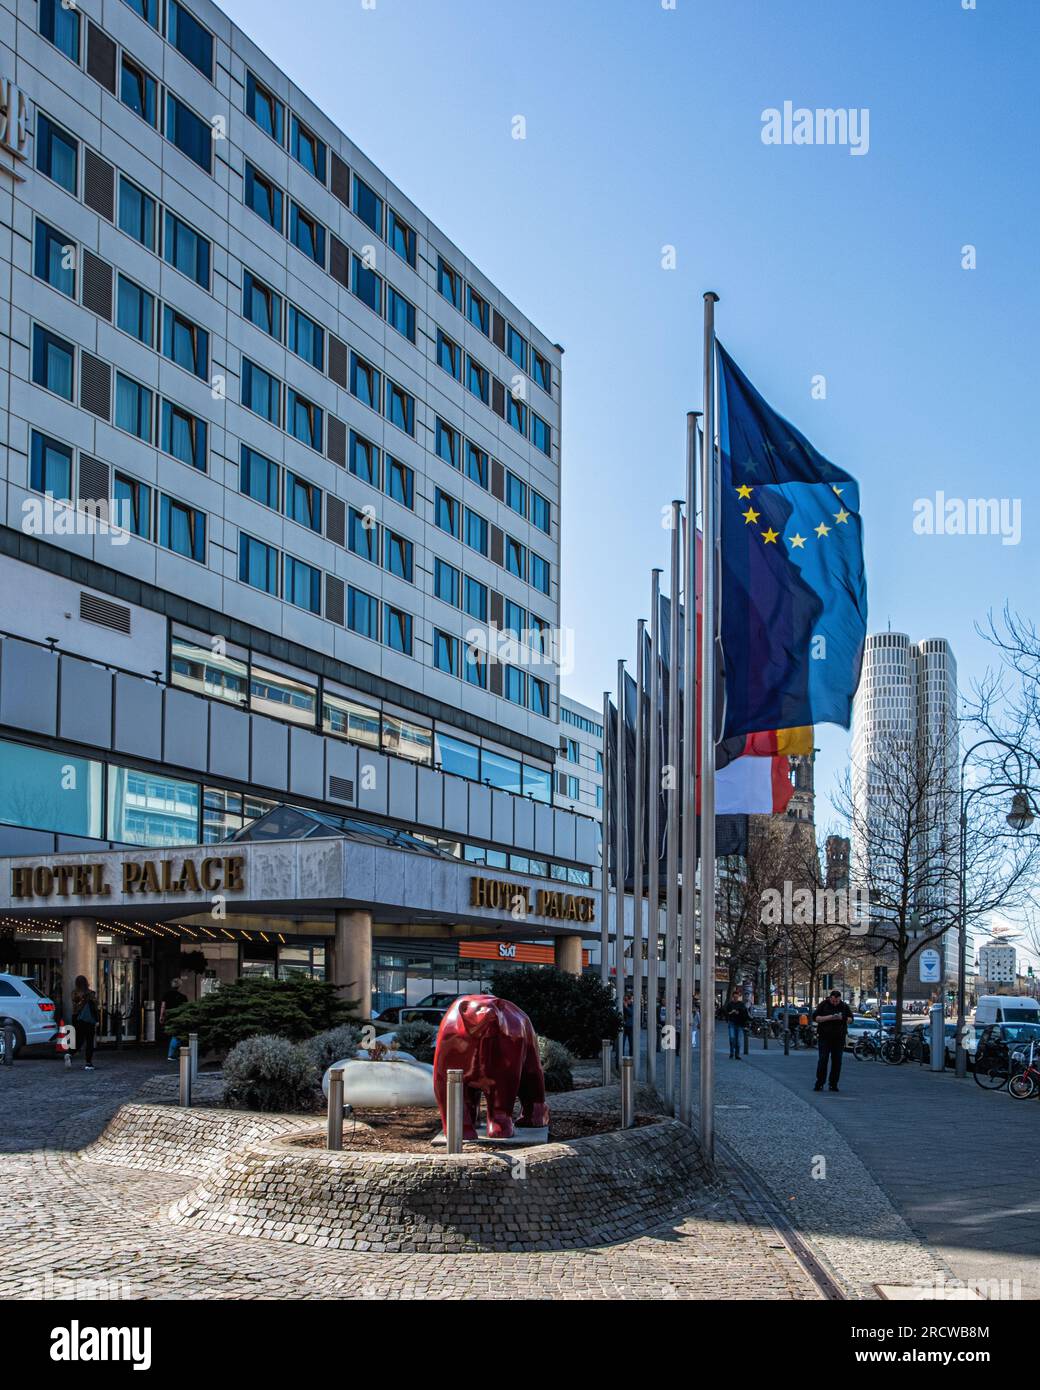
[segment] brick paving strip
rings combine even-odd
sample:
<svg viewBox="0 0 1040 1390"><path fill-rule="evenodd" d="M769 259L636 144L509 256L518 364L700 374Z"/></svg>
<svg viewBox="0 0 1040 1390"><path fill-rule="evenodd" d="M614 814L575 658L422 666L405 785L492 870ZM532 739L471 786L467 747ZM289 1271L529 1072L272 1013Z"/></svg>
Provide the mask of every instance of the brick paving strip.
<svg viewBox="0 0 1040 1390"><path fill-rule="evenodd" d="M171 1224L166 1211L199 1184L197 1176L94 1163L79 1155L155 1066L144 1059L100 1055L98 1073L68 1072L51 1061L22 1061L0 1074L0 1151L0 1204L6 1235L0 1298L292 1298L818 1299L821 1294L762 1211L758 1199L731 1174L691 1195L689 1207L680 1218L632 1239L586 1249L526 1253L376 1254L321 1249L206 1232Z"/></svg>

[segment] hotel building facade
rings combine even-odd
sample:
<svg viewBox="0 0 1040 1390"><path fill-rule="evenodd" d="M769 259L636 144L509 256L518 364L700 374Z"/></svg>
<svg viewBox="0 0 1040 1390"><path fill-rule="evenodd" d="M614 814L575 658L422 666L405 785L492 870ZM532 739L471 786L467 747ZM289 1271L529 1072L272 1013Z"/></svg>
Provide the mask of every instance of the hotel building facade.
<svg viewBox="0 0 1040 1390"><path fill-rule="evenodd" d="M140 1031L145 1007L178 975L197 988L244 973L329 977L379 1007L478 986L500 941L502 959L524 958L516 942L578 970L598 884L597 806L558 794L554 777L562 733L558 651L562 352L209 0L0 0L0 429L0 964L66 993L75 972L98 979L108 1030Z"/></svg>

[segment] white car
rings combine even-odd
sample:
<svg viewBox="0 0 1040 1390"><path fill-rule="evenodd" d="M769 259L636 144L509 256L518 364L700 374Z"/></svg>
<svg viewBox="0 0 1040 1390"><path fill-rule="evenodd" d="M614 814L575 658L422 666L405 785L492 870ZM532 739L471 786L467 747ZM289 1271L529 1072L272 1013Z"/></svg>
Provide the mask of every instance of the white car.
<svg viewBox="0 0 1040 1390"><path fill-rule="evenodd" d="M23 1047L53 1043L58 1031L58 1017L54 1002L48 998L34 981L28 978L11 974L0 974L0 1059L4 1059L7 1028L13 1032L13 1054L15 1058Z"/></svg>

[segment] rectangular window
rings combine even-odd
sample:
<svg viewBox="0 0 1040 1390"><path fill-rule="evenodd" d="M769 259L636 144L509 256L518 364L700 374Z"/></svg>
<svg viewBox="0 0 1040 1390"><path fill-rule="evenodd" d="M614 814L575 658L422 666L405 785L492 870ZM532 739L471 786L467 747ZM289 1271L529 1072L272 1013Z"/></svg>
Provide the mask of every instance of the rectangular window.
<svg viewBox="0 0 1040 1390"><path fill-rule="evenodd" d="M356 215L378 235L383 236L383 201L365 182L355 175L353 182L353 209Z"/></svg>
<svg viewBox="0 0 1040 1390"><path fill-rule="evenodd" d="M285 480L285 514L291 519L308 528L320 533L321 529L321 513L322 509L320 488L286 469Z"/></svg>
<svg viewBox="0 0 1040 1390"><path fill-rule="evenodd" d="M378 602L375 597L352 586L348 587L347 625L353 631L369 639L378 640ZM378 723L371 737L365 737L357 740L378 746ZM353 737L352 730L348 728L347 737Z"/></svg>
<svg viewBox="0 0 1040 1390"><path fill-rule="evenodd" d="M480 750L477 746L437 731L435 735L435 765L443 772L465 778L469 780L479 781Z"/></svg>
<svg viewBox="0 0 1040 1390"><path fill-rule="evenodd" d="M387 455L386 488L389 496L409 509L414 509L414 475L412 469L395 458Z"/></svg>
<svg viewBox="0 0 1040 1390"><path fill-rule="evenodd" d="M179 405L164 399L161 408L161 423L160 446L162 450L201 471L206 471L207 453L207 423L196 417Z"/></svg>
<svg viewBox="0 0 1040 1390"><path fill-rule="evenodd" d="M511 702L521 705L526 705L526 684L525 673L517 668L507 665L503 665L503 682L505 698Z"/></svg>
<svg viewBox="0 0 1040 1390"><path fill-rule="evenodd" d="M263 131L280 144L283 142L284 120L284 108L282 102L275 97L272 92L257 80L251 72L247 72L246 89L246 113Z"/></svg>
<svg viewBox="0 0 1040 1390"><path fill-rule="evenodd" d="M248 270L244 270L243 281L243 316L266 333L279 340L281 340L282 298L278 293L258 279Z"/></svg>
<svg viewBox="0 0 1040 1390"><path fill-rule="evenodd" d="M442 419L437 418L435 428L435 451L438 457L456 469L459 465L459 441L457 432Z"/></svg>
<svg viewBox="0 0 1040 1390"><path fill-rule="evenodd" d="M163 313L162 353L170 360L203 380L208 379L208 332L192 322L169 305L164 305Z"/></svg>
<svg viewBox="0 0 1040 1390"><path fill-rule="evenodd" d="M199 817L200 789L197 783L176 780L164 774L156 774L110 765L108 772L108 838L122 843L157 847L199 843Z"/></svg>
<svg viewBox="0 0 1040 1390"><path fill-rule="evenodd" d="M467 683L486 688L487 684L487 654L483 647L474 643L466 643L464 649L464 677Z"/></svg>
<svg viewBox="0 0 1040 1390"><path fill-rule="evenodd" d="M484 555L488 554L488 524L485 518L467 508L466 513L466 519L465 540L467 545Z"/></svg>
<svg viewBox="0 0 1040 1390"><path fill-rule="evenodd" d="M549 535L551 528L551 509L549 501L532 489L531 494L531 522L545 533Z"/></svg>
<svg viewBox="0 0 1040 1390"><path fill-rule="evenodd" d="M278 595L278 552L271 546L244 533L240 533L239 542L239 580L249 586L274 595Z"/></svg>
<svg viewBox="0 0 1040 1390"><path fill-rule="evenodd" d="M551 394L551 368L548 361L532 348L531 352L532 362L532 376L535 383L547 394Z"/></svg>
<svg viewBox="0 0 1040 1390"><path fill-rule="evenodd" d="M295 246L322 268L325 264L325 227L293 201L291 205L290 224L290 239Z"/></svg>
<svg viewBox="0 0 1040 1390"><path fill-rule="evenodd" d="M123 0L128 6L154 28L158 28L158 14L159 0Z"/></svg>
<svg viewBox="0 0 1040 1390"><path fill-rule="evenodd" d="M446 336L442 331L438 329L437 342L437 359L438 365L455 379L461 382L462 376L462 348Z"/></svg>
<svg viewBox="0 0 1040 1390"><path fill-rule="evenodd" d="M79 64L80 48L80 21L79 12L74 6L67 8L62 4L62 0L39 0L39 15L40 33L74 63Z"/></svg>
<svg viewBox="0 0 1040 1390"><path fill-rule="evenodd" d="M550 562L532 551L530 555L530 584L535 588L547 596L550 591Z"/></svg>
<svg viewBox="0 0 1040 1390"><path fill-rule="evenodd" d="M416 339L416 312L414 306L391 286L387 286L387 308L386 312L387 320L395 329L409 340L414 343Z"/></svg>
<svg viewBox="0 0 1040 1390"><path fill-rule="evenodd" d="M166 138L190 159L206 172L210 174L212 165L212 142L213 128L167 89L166 108Z"/></svg>
<svg viewBox="0 0 1040 1390"><path fill-rule="evenodd" d="M412 616L389 605L384 605L384 643L392 649L408 655L412 654Z"/></svg>
<svg viewBox="0 0 1040 1390"><path fill-rule="evenodd" d="M245 166L245 204L278 232L283 231L283 194L281 189L253 166L247 162Z"/></svg>
<svg viewBox="0 0 1040 1390"><path fill-rule="evenodd" d="M529 617L528 641L531 647L544 658L548 659L550 652L550 631L548 621L532 613Z"/></svg>
<svg viewBox="0 0 1040 1390"><path fill-rule="evenodd" d="M488 587L467 575L464 580L463 593L463 606L466 613L471 617L481 622L487 622L488 612Z"/></svg>
<svg viewBox="0 0 1040 1390"><path fill-rule="evenodd" d="M485 748L481 753L481 778L488 786L517 795L522 795L522 769L519 761Z"/></svg>
<svg viewBox="0 0 1040 1390"><path fill-rule="evenodd" d="M489 307L487 301L470 286L468 290L467 301L467 316L470 322L480 330L485 336L489 336Z"/></svg>
<svg viewBox="0 0 1040 1390"><path fill-rule="evenodd" d="M271 508L279 509L279 466L269 459L243 444L240 455L240 492Z"/></svg>
<svg viewBox="0 0 1040 1390"><path fill-rule="evenodd" d="M462 304L462 280L460 275L439 256L438 261L438 287L439 293L461 312Z"/></svg>
<svg viewBox="0 0 1040 1390"><path fill-rule="evenodd" d="M352 293L377 314L382 314L382 278L357 256L352 256L352 264L351 281Z"/></svg>
<svg viewBox="0 0 1040 1390"><path fill-rule="evenodd" d="M116 513L115 518L121 528L145 539L151 539L151 488L143 482L126 474L117 471L114 475L113 498Z"/></svg>
<svg viewBox="0 0 1040 1390"><path fill-rule="evenodd" d="M122 57L120 81L120 100L153 128L157 126L158 113L157 108L157 84L155 79L127 55L125 50Z"/></svg>
<svg viewBox="0 0 1040 1390"><path fill-rule="evenodd" d="M352 351L350 365L350 392L361 402L376 411L380 411L381 378L377 369Z"/></svg>
<svg viewBox="0 0 1040 1390"><path fill-rule="evenodd" d="M38 112L36 142L36 165L40 172L50 178L75 196L77 192L78 156L78 143L74 138L55 124L43 112Z"/></svg>
<svg viewBox="0 0 1040 1390"><path fill-rule="evenodd" d="M25 744L0 741L0 755L5 775L0 785L0 823L97 839L104 837L104 823L102 799L103 763L69 756L65 751L53 752Z"/></svg>
<svg viewBox="0 0 1040 1390"><path fill-rule="evenodd" d="M292 388L288 388L286 399L286 430L292 436L316 451L323 452L323 411L319 406L301 396Z"/></svg>
<svg viewBox="0 0 1040 1390"><path fill-rule="evenodd" d="M551 426L533 411L531 412L532 424L531 438L533 444L547 456L551 456Z"/></svg>
<svg viewBox="0 0 1040 1390"><path fill-rule="evenodd" d="M36 276L69 297L75 299L75 271L78 249L76 243L65 235L38 219L35 228L34 271Z"/></svg>
<svg viewBox="0 0 1040 1390"><path fill-rule="evenodd" d="M255 711L270 714L277 718L312 727L316 724L317 708L317 691L315 686L273 670L262 669L254 662L251 667L250 684L250 707Z"/></svg>
<svg viewBox="0 0 1040 1390"><path fill-rule="evenodd" d="M149 443L152 438L152 391L117 371L116 379L115 422L118 427Z"/></svg>
<svg viewBox="0 0 1040 1390"><path fill-rule="evenodd" d="M119 273L117 289L116 319L117 327L150 347L154 345L154 299L151 294Z"/></svg>
<svg viewBox="0 0 1040 1390"><path fill-rule="evenodd" d="M515 639L519 641L527 629L527 613L525 609L514 601L506 599L504 603L503 630L512 634Z"/></svg>
<svg viewBox="0 0 1040 1390"><path fill-rule="evenodd" d="M506 396L507 414L507 422L520 433L526 436L526 426L527 410L526 405L508 392Z"/></svg>
<svg viewBox="0 0 1040 1390"><path fill-rule="evenodd" d="M321 586L321 571L287 554L285 558L285 574L284 597L286 601L316 614L321 612L320 590Z"/></svg>
<svg viewBox="0 0 1040 1390"><path fill-rule="evenodd" d="M529 706L533 712L543 717L549 717L549 687L547 683L531 674L528 681L529 693Z"/></svg>
<svg viewBox="0 0 1040 1390"><path fill-rule="evenodd" d="M382 717L382 736L381 745L383 750L396 756L407 758L428 765L432 762L432 729L396 716L384 713Z"/></svg>
<svg viewBox="0 0 1040 1390"><path fill-rule="evenodd" d="M518 367L525 371L527 370L527 354L528 344L521 334L510 324L507 328L507 354Z"/></svg>
<svg viewBox="0 0 1040 1390"><path fill-rule="evenodd" d="M466 472L468 477L486 490L488 486L488 455L471 442L467 441L465 450L466 458Z"/></svg>
<svg viewBox="0 0 1040 1390"><path fill-rule="evenodd" d="M242 360L242 405L276 425L280 425L280 399L281 383L270 374L247 359Z"/></svg>
<svg viewBox="0 0 1040 1390"><path fill-rule="evenodd" d="M209 289L211 252L210 242L167 209L165 216L163 247L164 260L205 289Z"/></svg>
<svg viewBox="0 0 1040 1390"><path fill-rule="evenodd" d="M457 539L460 535L460 524L461 508L459 502L438 488L435 491L435 525Z"/></svg>
<svg viewBox="0 0 1040 1390"><path fill-rule="evenodd" d="M454 607L459 606L460 586L460 574L457 569L438 557L434 559L434 592L437 598Z"/></svg>
<svg viewBox="0 0 1040 1390"><path fill-rule="evenodd" d="M71 500L72 470L72 449L65 445L34 430L31 441L30 486L33 490L67 501Z"/></svg>
<svg viewBox="0 0 1040 1390"><path fill-rule="evenodd" d="M362 512L352 507L348 509L348 547L352 552L373 563L378 563L378 526L370 512Z"/></svg>
<svg viewBox="0 0 1040 1390"><path fill-rule="evenodd" d="M467 355L467 386L470 392L486 404L489 404L489 374L487 369L471 357Z"/></svg>
<svg viewBox="0 0 1040 1390"><path fill-rule="evenodd" d="M506 479L506 501L508 506L522 516L526 516L527 508L527 489L525 484L511 472L507 472Z"/></svg>
<svg viewBox="0 0 1040 1390"><path fill-rule="evenodd" d="M70 401L73 397L74 346L41 326L36 325L33 332L32 379L35 384L52 391Z"/></svg>
<svg viewBox="0 0 1040 1390"><path fill-rule="evenodd" d="M289 313L288 347L321 372L324 364L324 330L314 321L294 306L290 304Z"/></svg>
<svg viewBox="0 0 1040 1390"><path fill-rule="evenodd" d="M391 423L411 436L414 436L415 420L415 402L413 397L400 386L388 379L386 397L386 415Z"/></svg>
<svg viewBox="0 0 1040 1390"><path fill-rule="evenodd" d="M206 518L204 513L197 509L162 494L160 501L160 545L200 563L205 563L205 546Z"/></svg>
<svg viewBox="0 0 1040 1390"><path fill-rule="evenodd" d="M393 574L409 582L413 580L413 547L412 542L384 527L384 567Z"/></svg>
<svg viewBox="0 0 1040 1390"><path fill-rule="evenodd" d="M433 636L433 658L435 668L451 675L458 675L458 639L438 629L434 629Z"/></svg>
<svg viewBox="0 0 1040 1390"><path fill-rule="evenodd" d="M168 17L168 38L180 53L211 81L213 77L213 35L177 0L169 0Z"/></svg>
<svg viewBox="0 0 1040 1390"><path fill-rule="evenodd" d="M387 240L392 250L414 268L416 264L416 233L409 225L402 221L393 209L388 208L388 229Z"/></svg>
<svg viewBox="0 0 1040 1390"><path fill-rule="evenodd" d="M351 430L349 439L348 464L350 472L372 486L379 487L379 450L373 443Z"/></svg>
<svg viewBox="0 0 1040 1390"><path fill-rule="evenodd" d="M326 146L317 136L301 123L294 113L291 117L290 134L290 153L304 168L324 185L326 178Z"/></svg>
<svg viewBox="0 0 1040 1390"><path fill-rule="evenodd" d="M505 546L506 570L520 579L526 579L526 569L527 553L526 548L519 541L512 537L506 535Z"/></svg>
<svg viewBox="0 0 1040 1390"><path fill-rule="evenodd" d="M120 174L118 222L120 229L151 250L155 250L155 200L125 177Z"/></svg>

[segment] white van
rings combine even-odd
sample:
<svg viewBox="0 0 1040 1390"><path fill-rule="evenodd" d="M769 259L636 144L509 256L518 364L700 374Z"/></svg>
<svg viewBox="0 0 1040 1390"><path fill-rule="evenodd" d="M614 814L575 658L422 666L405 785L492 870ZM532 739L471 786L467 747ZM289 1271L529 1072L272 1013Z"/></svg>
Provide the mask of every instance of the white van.
<svg viewBox="0 0 1040 1390"><path fill-rule="evenodd" d="M1032 997L1008 995L984 995L979 998L975 1013L975 1027L1004 1023L1040 1023L1040 1003Z"/></svg>

